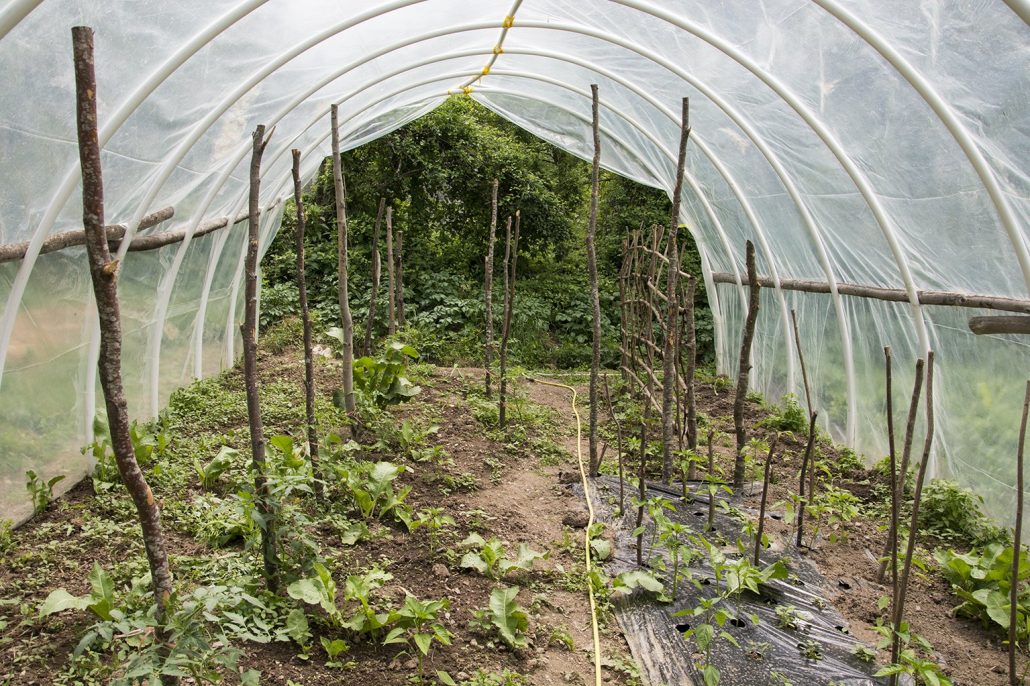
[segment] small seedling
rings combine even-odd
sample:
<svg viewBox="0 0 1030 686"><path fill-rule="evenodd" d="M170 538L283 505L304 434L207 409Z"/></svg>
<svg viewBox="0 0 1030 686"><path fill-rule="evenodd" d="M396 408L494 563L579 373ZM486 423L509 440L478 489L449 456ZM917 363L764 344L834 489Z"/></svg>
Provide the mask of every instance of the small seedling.
<svg viewBox="0 0 1030 686"><path fill-rule="evenodd" d="M54 486L65 478L65 475L59 475L54 477L47 481L41 480L33 469L26 471L27 480L26 487L30 494L34 515L38 515L45 511L53 499L53 490Z"/></svg>
<svg viewBox="0 0 1030 686"><path fill-rule="evenodd" d="M810 639L798 644L799 651L804 659L811 661L818 661L823 659L823 653L821 645L816 641Z"/></svg>

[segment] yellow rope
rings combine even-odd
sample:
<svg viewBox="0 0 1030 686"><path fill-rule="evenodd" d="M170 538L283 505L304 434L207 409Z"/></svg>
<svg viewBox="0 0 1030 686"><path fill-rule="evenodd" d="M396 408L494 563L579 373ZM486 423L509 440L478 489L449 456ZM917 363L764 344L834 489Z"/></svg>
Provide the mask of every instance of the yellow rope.
<svg viewBox="0 0 1030 686"><path fill-rule="evenodd" d="M572 393L571 405L576 421L577 445L577 458L588 511L588 521L584 536L584 548L587 583L591 614L594 660L595 686L602 686L601 671L601 651L595 599L591 574L591 560L590 537L595 515L589 491L582 453L582 432L581 419L576 406L577 393L574 387L559 383L536 378L532 380L539 383L568 390Z"/></svg>

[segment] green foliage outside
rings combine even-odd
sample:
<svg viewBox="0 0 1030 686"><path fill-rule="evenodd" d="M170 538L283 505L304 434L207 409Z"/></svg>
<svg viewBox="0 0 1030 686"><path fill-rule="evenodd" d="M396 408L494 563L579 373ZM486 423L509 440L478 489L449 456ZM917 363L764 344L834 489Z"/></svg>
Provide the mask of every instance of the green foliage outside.
<svg viewBox="0 0 1030 686"><path fill-rule="evenodd" d="M499 178L498 226L494 268L495 326L499 333L503 292L501 268L506 217L522 210L517 292L510 346L511 363L526 366L580 367L589 364L591 332L590 294L586 268L585 235L589 205L589 165L533 136L466 98L456 96L428 115L395 132L343 155L346 177L350 239L350 289L357 344L363 337L371 287L371 240L380 196L393 206L394 228L403 231L406 330L401 338L421 351L425 362L444 364L479 362L482 349L484 309L482 291L490 221L491 181ZM602 177L597 239L602 317L603 363L614 366L618 358L618 273L623 238L633 229L669 222L670 203L665 193L605 172ZM335 213L331 165L325 162L304 196L307 219L306 269L311 307L323 330L339 323ZM262 326L268 326L298 311L294 243L295 213L290 203L281 228L263 261ZM713 356L713 328L702 281L696 297L699 350L704 362ZM376 335L385 336L387 278L384 222L379 246L383 265L377 310ZM689 235L684 241L684 270L700 275L700 259Z"/></svg>

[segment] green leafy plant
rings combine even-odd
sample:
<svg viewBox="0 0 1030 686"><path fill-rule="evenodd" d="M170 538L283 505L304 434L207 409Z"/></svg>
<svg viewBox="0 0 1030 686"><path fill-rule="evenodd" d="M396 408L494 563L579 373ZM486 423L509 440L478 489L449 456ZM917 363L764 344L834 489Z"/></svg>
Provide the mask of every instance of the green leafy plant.
<svg viewBox="0 0 1030 686"><path fill-rule="evenodd" d="M337 660L337 657L349 650L350 646L343 639L332 639L322 636L320 642L327 655L328 659L326 662L326 667L342 669L346 668L349 664Z"/></svg>
<svg viewBox="0 0 1030 686"><path fill-rule="evenodd" d="M94 563L94 567L89 575L89 579L91 586L91 592L83 596L73 596L65 588L59 588L52 591L38 608L39 617L45 617L51 614L73 609L80 610L88 609L101 620L113 620L112 612L115 608L114 586L109 574L100 567L98 563Z"/></svg>
<svg viewBox="0 0 1030 686"><path fill-rule="evenodd" d="M351 463L348 468L341 471L342 477L355 506L363 519L381 518L390 513L396 514L407 507L403 502L412 489L408 486L394 490L393 483L408 467L384 461L375 463L361 462Z"/></svg>
<svg viewBox="0 0 1030 686"><path fill-rule="evenodd" d="M332 623L340 627L343 623L343 616L336 604L337 586L328 569L322 563L318 562L312 566L316 576L300 579L288 585L287 592L290 597L311 605L320 606Z"/></svg>
<svg viewBox="0 0 1030 686"><path fill-rule="evenodd" d="M387 344L383 353L376 358L362 357L354 361L354 387L370 402L379 407L406 402L419 393L422 389L410 381L405 374L409 362L419 359L419 353L411 346L395 341ZM330 330L329 335L336 338L337 327ZM334 395L334 401L339 406L342 399ZM338 335L342 338L342 330Z"/></svg>
<svg viewBox="0 0 1030 686"><path fill-rule="evenodd" d="M450 645L453 637L440 620L440 613L450 608L450 602L446 599L423 601L408 593L402 606L393 616L397 625L387 635L383 641L383 645L400 644L408 646L409 652L413 644L416 649L414 653L418 667L418 677L421 682L424 674L424 659L429 656L434 641L443 645Z"/></svg>
<svg viewBox="0 0 1030 686"><path fill-rule="evenodd" d="M995 543L963 555L953 550L938 550L935 555L941 566L941 573L952 585L952 590L963 602L954 609L957 614L980 620L986 626L994 625L1005 631L1009 628L1012 573L1013 547ZM1030 639L1030 590L1024 585L1020 589L1017 599L1016 617L1017 621L1017 639L1024 640ZM1030 557L1025 548L1020 551L1019 583L1030 579Z"/></svg>
<svg viewBox="0 0 1030 686"><path fill-rule="evenodd" d="M65 479L65 475L60 475L53 477L47 481L40 479L36 472L32 470L27 470L26 473L27 478L26 487L30 495L33 508L33 514L38 515L45 511L53 499L53 489L56 484Z"/></svg>
<svg viewBox="0 0 1030 686"><path fill-rule="evenodd" d="M799 435L807 433L808 425L808 416L806 412L799 404L795 395L787 393L782 400L782 407L777 409L768 417L757 425L781 432L789 432Z"/></svg>
<svg viewBox="0 0 1030 686"><path fill-rule="evenodd" d="M929 657L933 654L933 647L925 638L911 631L907 622L902 622L898 632L900 647L899 660L877 671L873 676L887 676L907 674L924 686L952 686L952 682L947 677L941 667ZM894 628L879 621L873 628L881 637L877 647L882 650L890 647Z"/></svg>
<svg viewBox="0 0 1030 686"><path fill-rule="evenodd" d="M488 607L474 612L475 626L481 630L489 627L493 627L504 643L513 649L519 649L525 647L528 643L525 633L528 627L528 616L524 608L517 603L515 599L521 589L517 587L502 587L493 589L490 596Z"/></svg>
<svg viewBox="0 0 1030 686"><path fill-rule="evenodd" d="M924 530L940 537L973 545L981 545L1004 542L1007 538L1006 531L992 522L982 511L983 498L969 489L962 488L952 481L936 479L929 482L923 489L920 508L920 521Z"/></svg>
<svg viewBox="0 0 1030 686"><path fill-rule="evenodd" d="M239 451L233 448L227 446L223 446L215 457L206 465L202 464L198 458L194 458L193 465L203 488L209 490L213 488L220 476L231 468L235 459L239 456Z"/></svg>
<svg viewBox="0 0 1030 686"><path fill-rule="evenodd" d="M532 569L536 560L545 558L546 554L531 550L526 543L518 544L516 559L511 559L506 556L503 542L497 538L492 538L488 541L476 533L471 533L460 545L464 548L473 548L464 554L460 562L460 567L473 569L480 573L493 579L499 579L510 572L517 571L528 571Z"/></svg>
<svg viewBox="0 0 1030 686"><path fill-rule="evenodd" d="M409 517L404 521L410 533L422 528L427 531L431 546L434 551L440 548L440 539L441 533L444 528L456 526L456 522L452 516L445 514L442 508L428 508L418 512L414 519Z"/></svg>
<svg viewBox="0 0 1030 686"><path fill-rule="evenodd" d="M776 607L775 612L777 619L777 624L780 628L792 630L797 630L802 626L802 622L808 619L807 614L792 605L785 605L781 604Z"/></svg>

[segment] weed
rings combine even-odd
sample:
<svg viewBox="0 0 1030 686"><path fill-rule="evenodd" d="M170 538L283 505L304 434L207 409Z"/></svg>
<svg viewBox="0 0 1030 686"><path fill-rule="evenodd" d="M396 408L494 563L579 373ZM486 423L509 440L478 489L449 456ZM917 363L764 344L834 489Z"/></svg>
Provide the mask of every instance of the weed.
<svg viewBox="0 0 1030 686"><path fill-rule="evenodd" d="M223 446L218 453L207 465L203 465L198 458L194 458L194 468L204 489L211 490L222 474L232 467L234 462L239 456L239 451L229 447Z"/></svg>
<svg viewBox="0 0 1030 686"><path fill-rule="evenodd" d="M53 477L47 481L40 479L34 470L30 470L26 471L27 478L26 487L30 495L33 508L33 514L38 515L45 511L53 499L53 489L56 484L65 479L65 475L60 475Z"/></svg>
<svg viewBox="0 0 1030 686"><path fill-rule="evenodd" d="M783 397L781 408L774 408L773 414L758 423L759 426L782 432L790 432L797 435L807 434L808 424L808 416L804 409L798 404L796 396L788 394Z"/></svg>
<svg viewBox="0 0 1030 686"><path fill-rule="evenodd" d="M952 481L934 479L929 482L923 490L920 508L920 521L924 530L944 538L974 545L984 545L990 543L1006 541L1007 535L1005 531L991 522L982 512L983 498L969 489L962 488Z"/></svg>
<svg viewBox="0 0 1030 686"><path fill-rule="evenodd" d="M492 538L488 541L478 534L473 532L460 545L464 548L474 548L464 554L460 563L461 567L474 569L480 573L493 579L499 579L510 572L519 570L524 571L531 570L536 560L545 558L546 554L531 550L525 543L519 543L517 557L513 560L505 556L504 544L498 538Z"/></svg>

